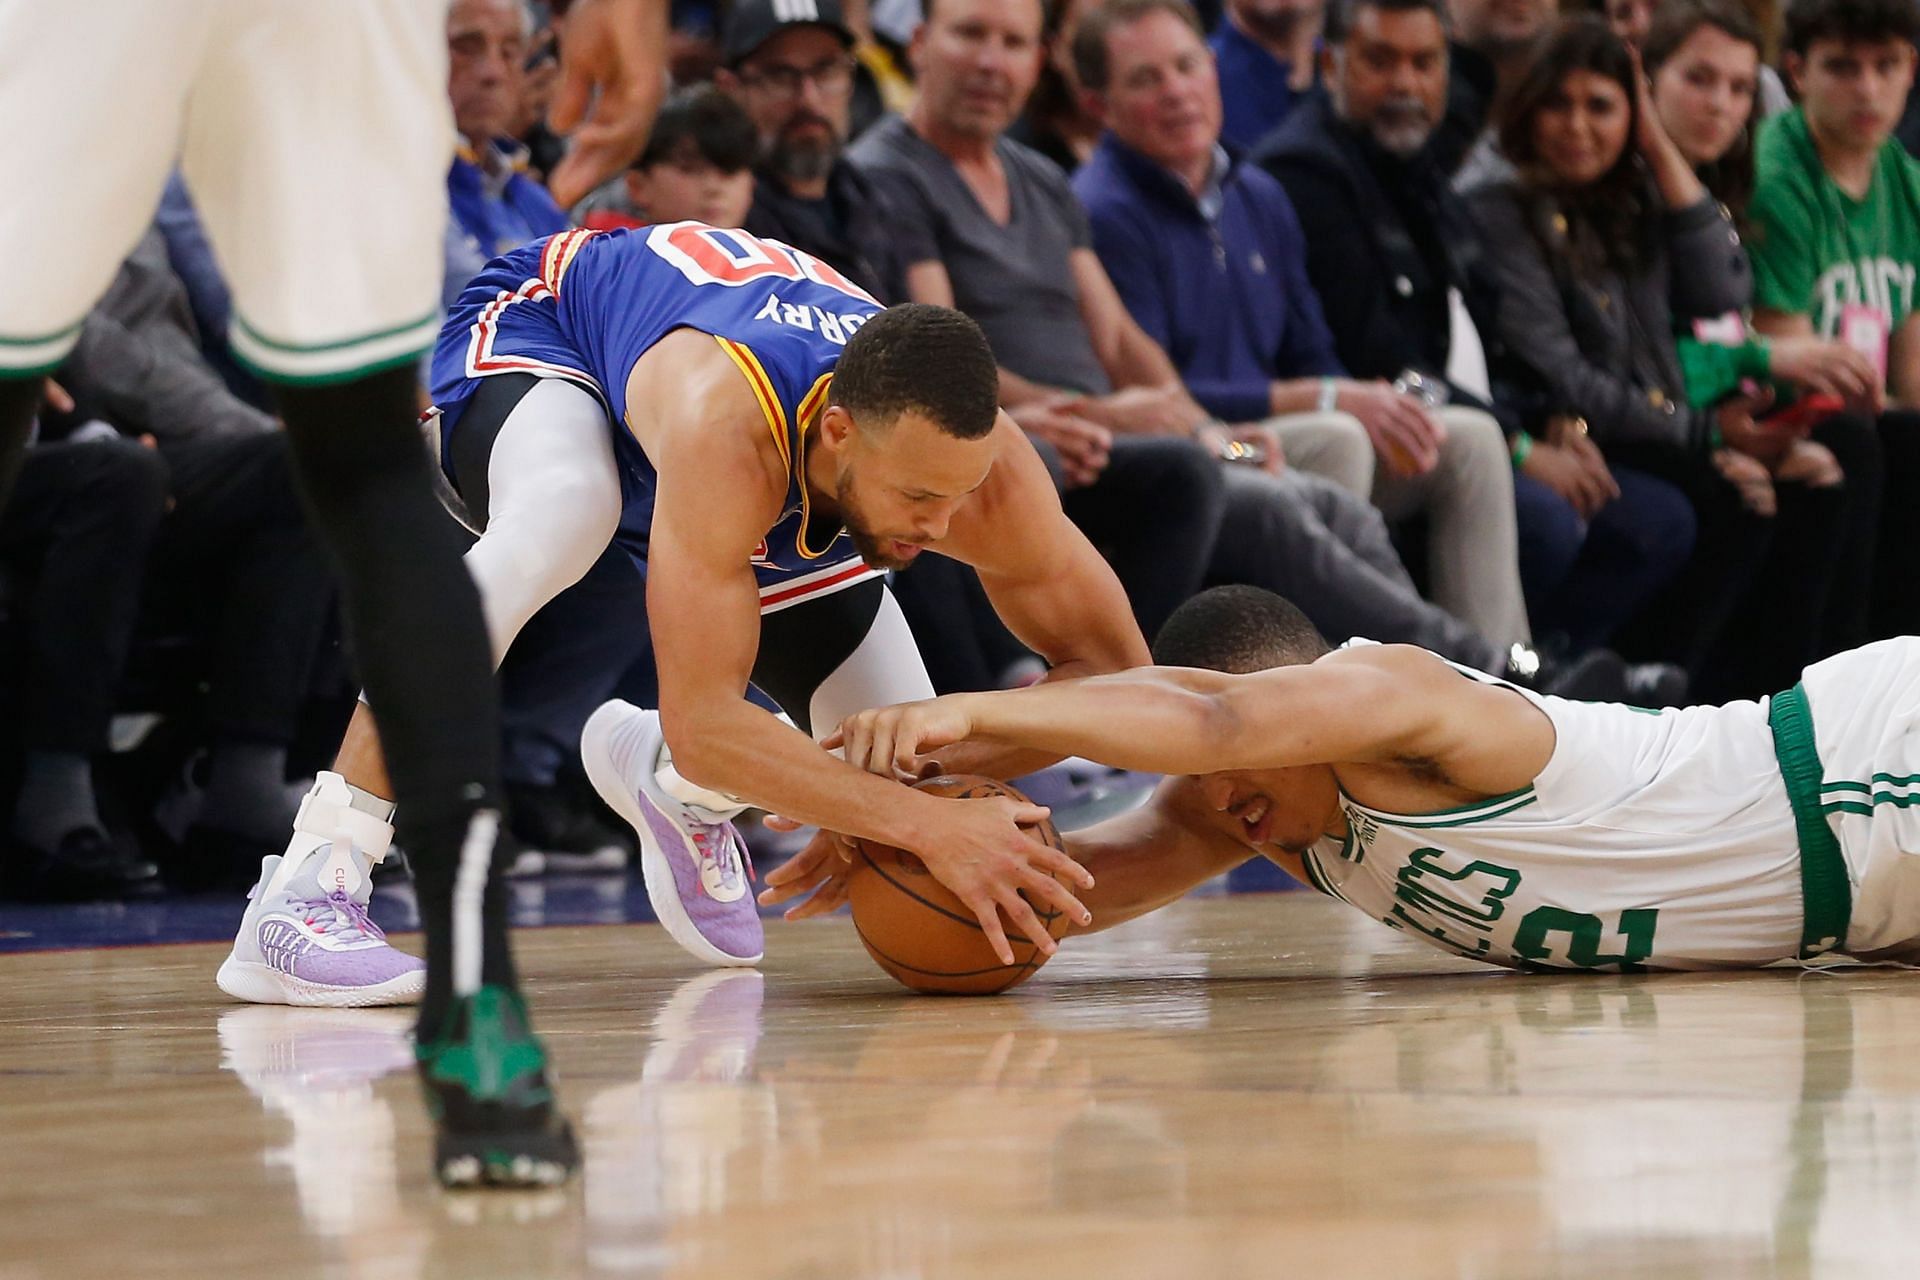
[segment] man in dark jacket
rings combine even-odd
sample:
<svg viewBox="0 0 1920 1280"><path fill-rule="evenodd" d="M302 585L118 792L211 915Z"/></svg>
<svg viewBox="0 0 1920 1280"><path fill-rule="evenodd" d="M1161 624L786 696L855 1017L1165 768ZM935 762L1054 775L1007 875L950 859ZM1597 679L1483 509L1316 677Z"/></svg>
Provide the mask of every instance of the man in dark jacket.
<svg viewBox="0 0 1920 1280"><path fill-rule="evenodd" d="M1476 222L1452 189L1436 154L1449 81L1449 53L1439 0L1343 0L1332 10L1325 56L1329 96L1302 108L1263 143L1256 158L1286 186L1307 237L1307 265L1341 361L1357 376L1390 377L1411 368L1444 389L1449 402L1485 408L1499 419L1513 444L1521 569L1530 611L1542 632L1562 632L1576 649L1602 644L1673 573L1693 535L1690 514L1680 491L1650 477L1609 467L1582 434L1549 420L1551 406L1540 389L1497 380L1500 296Z"/></svg>
<svg viewBox="0 0 1920 1280"><path fill-rule="evenodd" d="M889 218L884 195L842 156L848 141L856 69L851 51L855 38L845 21L839 0L811 0L805 4L776 4L771 0L737 0L724 31L727 66L716 75L719 86L746 108L762 139L753 205L744 228L753 234L787 243L824 260L884 303L907 301L906 267L932 254L927 247L903 239L903 224Z"/></svg>

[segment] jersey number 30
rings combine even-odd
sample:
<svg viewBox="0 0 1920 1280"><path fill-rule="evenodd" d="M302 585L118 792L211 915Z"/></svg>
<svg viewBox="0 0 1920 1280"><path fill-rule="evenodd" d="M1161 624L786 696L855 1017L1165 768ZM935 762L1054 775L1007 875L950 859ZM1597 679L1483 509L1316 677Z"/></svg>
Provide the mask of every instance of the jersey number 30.
<svg viewBox="0 0 1920 1280"><path fill-rule="evenodd" d="M831 266L809 254L777 241L760 239L739 230L715 228L695 221L658 225L647 234L648 248L671 264L693 284L736 287L765 279L806 280L878 307L877 301Z"/></svg>

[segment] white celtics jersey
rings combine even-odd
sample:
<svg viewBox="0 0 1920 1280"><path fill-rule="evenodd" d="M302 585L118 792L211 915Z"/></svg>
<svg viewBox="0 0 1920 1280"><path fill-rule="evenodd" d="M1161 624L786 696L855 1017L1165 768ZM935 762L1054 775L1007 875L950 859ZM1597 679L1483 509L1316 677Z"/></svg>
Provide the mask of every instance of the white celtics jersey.
<svg viewBox="0 0 1920 1280"><path fill-rule="evenodd" d="M1372 809L1342 794L1349 836L1321 841L1302 858L1312 884L1399 931L1472 959L1505 966L1589 969L1687 969L1758 964L1799 955L1803 942L1801 850L1766 703L1747 702L1655 712L1613 704L1582 703L1517 691L1552 719L1557 739L1551 759L1530 787L1450 811L1414 816Z"/></svg>

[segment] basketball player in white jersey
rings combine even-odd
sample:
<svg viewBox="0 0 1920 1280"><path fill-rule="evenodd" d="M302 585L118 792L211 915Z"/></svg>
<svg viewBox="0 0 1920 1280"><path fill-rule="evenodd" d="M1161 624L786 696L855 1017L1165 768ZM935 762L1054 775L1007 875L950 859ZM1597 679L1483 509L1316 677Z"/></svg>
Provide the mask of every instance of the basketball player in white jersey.
<svg viewBox="0 0 1920 1280"><path fill-rule="evenodd" d="M1920 949L1920 637L1883 641L1809 666L1799 684L1763 701L1659 711L1541 696L1454 666L1418 648L1356 643L1333 653L1305 617L1280 598L1248 588L1218 588L1192 600L1168 621L1155 644L1156 667L1024 691L961 695L859 714L831 738L874 771L920 774L943 745L970 739L1068 753L1169 776L1148 806L1072 836L1069 847L1098 883L1080 896L1102 929L1153 909L1257 854L1397 930L1468 958L1516 968L1634 970L1740 967L1840 953L1871 959L1915 958ZM843 873L824 842L767 879L775 901L821 886L793 915L818 914L844 895Z"/></svg>
<svg viewBox="0 0 1920 1280"><path fill-rule="evenodd" d="M489 875L498 815L498 721L485 620L457 538L439 509L417 430L417 356L438 337L453 121L447 99L446 0L0 0L0 158L11 181L0 207L0 241L10 253L7 288L0 291L0 503L25 450L45 379L74 346L83 321L150 220L171 169L182 169L233 293L232 350L271 386L311 522L335 559L356 659L392 757L392 778L419 896L427 956L417 1048L423 1085L438 1128L436 1168L447 1183L547 1184L568 1175L577 1158L519 994L507 944L504 888ZM665 84L666 0L572 0L566 16L553 124L580 130L552 181L561 204L572 203L639 153ZM390 978L392 953L345 883L315 888L308 910L274 934L272 952L284 965ZM383 827L392 805L352 796L308 806L308 818L342 836Z"/></svg>

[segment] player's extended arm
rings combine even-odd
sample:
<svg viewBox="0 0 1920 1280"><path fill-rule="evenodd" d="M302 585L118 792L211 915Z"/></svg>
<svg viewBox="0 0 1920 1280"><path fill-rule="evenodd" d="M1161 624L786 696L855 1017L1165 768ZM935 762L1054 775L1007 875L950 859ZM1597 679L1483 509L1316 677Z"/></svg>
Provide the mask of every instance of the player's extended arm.
<svg viewBox="0 0 1920 1280"><path fill-rule="evenodd" d="M974 567L997 614L1013 634L1048 663L1047 683L1124 670L1150 662L1149 652L1122 587L1109 566L1065 514L1047 472L1025 434L1003 413L995 429L1001 443L990 477L954 521L939 550ZM944 771L1016 776L1056 762L1061 753L984 743L958 744L941 753L939 764Z"/></svg>
<svg viewBox="0 0 1920 1280"><path fill-rule="evenodd" d="M683 380L667 421L651 408L644 443L659 475L650 540L648 606L659 680L662 727L679 773L695 783L805 822L912 850L975 911L995 949L1010 960L995 907L1020 931L1040 926L1019 891L1058 904L1074 920L1087 911L1048 871L1084 884L1083 872L1016 825L1043 817L1046 811L1005 801L952 801L925 795L836 760L795 728L744 699L760 638L758 589L748 558L780 510L779 468L761 456L760 436L738 431L743 412L759 418L742 384L706 380L690 360L680 359Z"/></svg>
<svg viewBox="0 0 1920 1280"><path fill-rule="evenodd" d="M1017 691L958 695L851 716L827 744L844 744L849 760L884 761L905 772L945 743L973 738L1082 756L1122 768L1176 774L1279 768L1319 763L1383 763L1409 757L1437 762L1463 787L1496 793L1530 781L1552 753L1552 723L1516 693L1470 680L1425 651L1406 646L1370 646L1328 655L1314 663L1237 676L1202 670L1154 667Z"/></svg>

